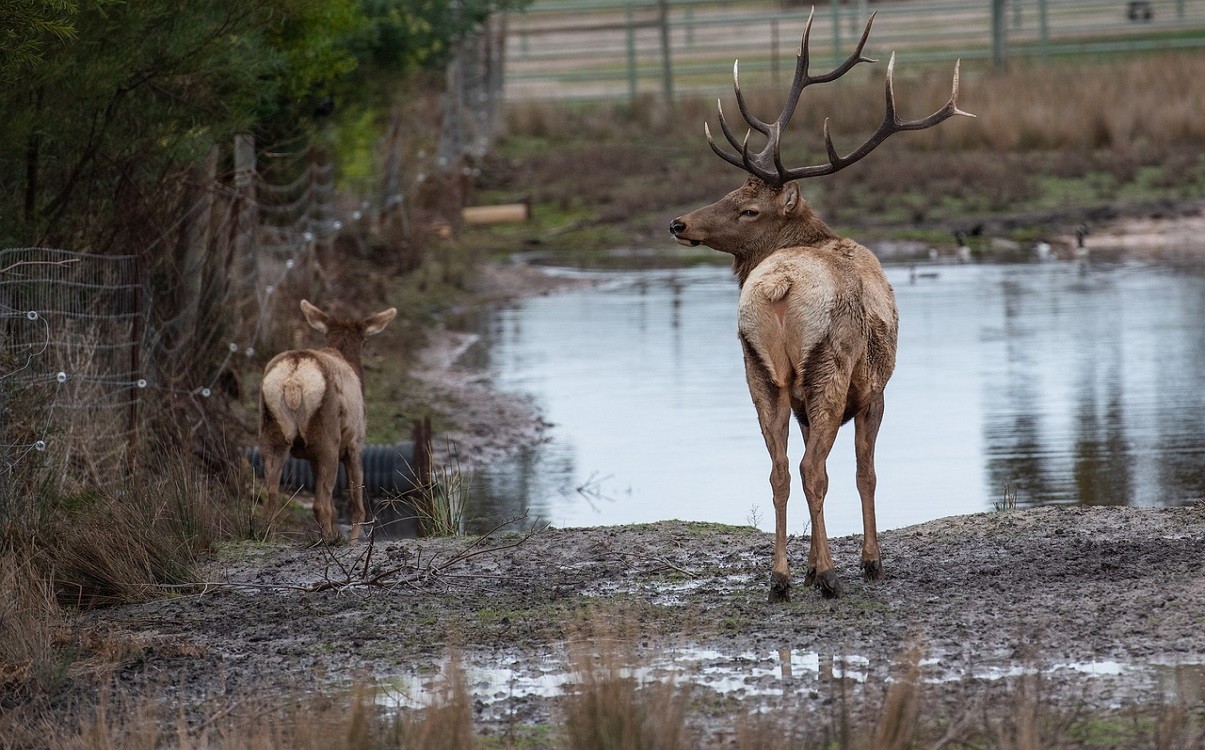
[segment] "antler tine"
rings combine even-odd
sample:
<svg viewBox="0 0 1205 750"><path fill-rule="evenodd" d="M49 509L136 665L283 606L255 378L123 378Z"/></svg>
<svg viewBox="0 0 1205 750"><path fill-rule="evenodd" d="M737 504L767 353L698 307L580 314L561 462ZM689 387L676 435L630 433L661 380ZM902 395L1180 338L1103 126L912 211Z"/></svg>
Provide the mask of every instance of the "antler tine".
<svg viewBox="0 0 1205 750"><path fill-rule="evenodd" d="M868 17L858 44L853 53L841 64L827 74L809 78L809 83L827 83L840 77L857 64L862 62L873 63L879 62L874 58L865 57L862 53L869 37L873 23L877 15L877 10Z"/></svg>
<svg viewBox="0 0 1205 750"><path fill-rule="evenodd" d="M709 125L705 122L704 125L706 137L709 145L715 154L734 166L744 169L744 165L740 158L731 155L721 149L716 143L710 131Z"/></svg>
<svg viewBox="0 0 1205 750"><path fill-rule="evenodd" d="M722 109L722 103L717 98L717 108L721 127L724 134L730 145L739 152L741 148L741 144L736 138L729 127Z"/></svg>
<svg viewBox="0 0 1205 750"><path fill-rule="evenodd" d="M769 135L769 124L761 120L755 116L749 111L739 84L739 60L735 60L733 68L734 90L739 110L746 121L752 128L765 135Z"/></svg>
<svg viewBox="0 0 1205 750"><path fill-rule="evenodd" d="M926 129L934 126L955 115L976 117L958 108L956 100L958 91L960 60L956 61L950 98L941 108L926 117L913 120L900 120L896 110L893 80L895 57L893 52L888 64L885 85L885 112L882 122L873 134L856 149L844 157L839 156L832 142L826 119L824 130L825 143L829 163L787 170L780 175L784 181L831 174L854 163L867 155L891 135L897 132Z"/></svg>

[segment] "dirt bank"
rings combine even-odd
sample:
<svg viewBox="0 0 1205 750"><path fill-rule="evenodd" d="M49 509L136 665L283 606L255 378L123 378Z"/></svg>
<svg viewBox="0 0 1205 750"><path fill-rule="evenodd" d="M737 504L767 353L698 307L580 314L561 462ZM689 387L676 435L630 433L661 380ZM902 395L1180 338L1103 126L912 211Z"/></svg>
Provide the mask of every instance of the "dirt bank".
<svg viewBox="0 0 1205 750"><path fill-rule="evenodd" d="M1056 704L1108 708L1172 697L1200 706L1205 702L1205 576L1205 509L1044 508L943 519L881 535L887 580L871 584L858 580L858 537L837 538L833 549L845 592L832 602L802 588L798 574L792 603L766 604L771 537L755 529L669 522L638 526L543 531L525 539L512 534L489 539L465 556L471 541L452 539L398 541L330 550L283 545L233 547L211 561L207 589L178 597L90 614L84 618L140 645L140 661L122 674L127 688L157 687L167 676L186 705L219 696L337 686L373 677L397 688L398 701L419 701L450 649L460 652L472 678L479 728L555 720L554 696L565 681L571 641L617 633L649 675L695 685L692 704L722 725L738 698L746 707L822 707L833 699L833 676L846 676L852 689L880 693L895 660L911 643L920 644L928 705L958 710L975 692L999 689L1025 670L1043 669L1046 699ZM792 538L789 551L797 568L806 555L806 538Z"/></svg>

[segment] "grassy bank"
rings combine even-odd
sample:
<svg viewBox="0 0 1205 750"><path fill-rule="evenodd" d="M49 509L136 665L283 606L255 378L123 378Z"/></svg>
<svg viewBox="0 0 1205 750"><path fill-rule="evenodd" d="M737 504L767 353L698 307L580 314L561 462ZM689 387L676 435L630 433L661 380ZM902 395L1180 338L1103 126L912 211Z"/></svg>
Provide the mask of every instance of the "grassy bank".
<svg viewBox="0 0 1205 750"><path fill-rule="evenodd" d="M804 194L831 225L861 238L910 237L953 247L952 231L977 229L1019 239L1071 234L1082 220L1129 211L1162 210L1178 202L1205 199L1205 60L1200 55L1171 54L1098 63L1066 63L1055 66L1018 65L1003 73L963 74L959 103L978 119L956 118L928 131L898 134L862 162L836 175L804 182ZM678 101L671 112L651 99L640 106L526 104L511 108L509 134L483 166L475 201L484 204L530 199L534 205L531 225L470 230L462 244L495 252L538 251L563 262L612 263L606 251L623 245L670 249L665 229L673 215L714 200L740 184L744 174L713 156L702 133L704 120L718 133L714 99ZM828 117L838 151L850 150L873 130L883 115L883 65L861 66L839 82L807 89L783 144L783 162L789 166L824 162L822 127ZM922 70L897 68L896 91L902 117L918 117L936 109L949 96L949 69L929 67ZM756 81L743 81L754 112L767 119L779 110L783 93L754 88ZM730 90L715 91L740 137L739 115Z"/></svg>

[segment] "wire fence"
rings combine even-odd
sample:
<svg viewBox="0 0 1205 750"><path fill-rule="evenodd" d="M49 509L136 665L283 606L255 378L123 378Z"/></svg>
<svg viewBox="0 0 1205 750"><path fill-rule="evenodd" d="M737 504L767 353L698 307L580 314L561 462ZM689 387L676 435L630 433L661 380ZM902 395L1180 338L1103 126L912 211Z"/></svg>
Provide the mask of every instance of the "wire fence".
<svg viewBox="0 0 1205 750"><path fill-rule="evenodd" d="M536 0L525 10L510 17L506 61L506 90L508 101L552 99L631 99L651 95L667 98L698 93L714 94L731 84L732 61L739 58L742 72L757 74L749 79L776 87L793 72L795 53L810 10L808 2L718 2L714 0ZM970 0L883 0L816 1L811 39L812 58L824 66L844 58L854 46L871 11L877 14L867 54L884 59L894 50L902 63L955 60L999 66L1018 59L1050 60L1065 57L1199 48L1205 45L1205 0Z"/></svg>
<svg viewBox="0 0 1205 750"><path fill-rule="evenodd" d="M379 144L376 182L353 199L337 195L334 156L315 146L290 155L260 153L250 136L237 136L225 159L218 146L191 171L177 221L148 246L130 254L108 255L40 247L0 248L0 486L9 485L21 466L49 467L54 488L60 494L114 487L128 475L141 440L169 434L218 473L238 464L238 443L246 434L228 435L237 403L245 400L243 377L272 353L300 344L300 329L279 321L298 321L297 300L329 296L332 271L340 262L338 240L348 231L361 238L388 226L408 227L413 196L426 182L462 183L467 169L497 132L500 114L502 22L491 22L476 36L460 43L449 73L438 153L414 153L402 136L408 124L398 115ZM219 164L233 162L233 171L219 176Z"/></svg>

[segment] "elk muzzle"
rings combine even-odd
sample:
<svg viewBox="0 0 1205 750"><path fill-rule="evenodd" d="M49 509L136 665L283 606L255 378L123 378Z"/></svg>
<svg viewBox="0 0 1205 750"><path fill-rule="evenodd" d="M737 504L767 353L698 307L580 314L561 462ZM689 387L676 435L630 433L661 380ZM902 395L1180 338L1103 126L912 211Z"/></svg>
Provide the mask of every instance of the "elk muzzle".
<svg viewBox="0 0 1205 750"><path fill-rule="evenodd" d="M672 220L670 226L670 232L679 244L686 246L693 247L700 245L702 243L698 240L683 236L687 229L686 223L680 217Z"/></svg>

